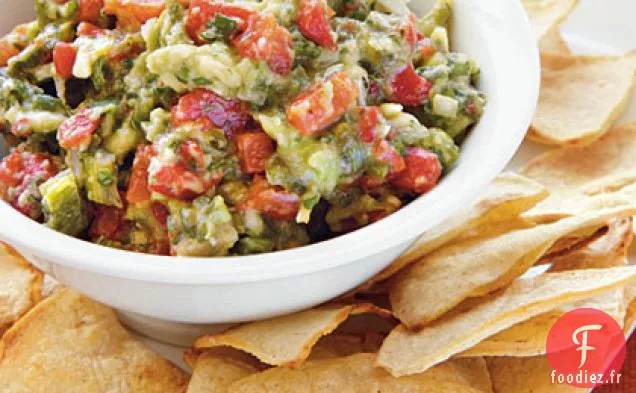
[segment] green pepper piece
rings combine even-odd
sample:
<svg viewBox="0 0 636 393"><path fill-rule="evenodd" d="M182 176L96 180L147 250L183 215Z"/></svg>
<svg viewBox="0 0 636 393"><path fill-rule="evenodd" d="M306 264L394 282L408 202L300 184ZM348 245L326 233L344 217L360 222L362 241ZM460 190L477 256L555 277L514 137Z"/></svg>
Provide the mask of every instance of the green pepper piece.
<svg viewBox="0 0 636 393"><path fill-rule="evenodd" d="M70 170L65 170L41 185L39 189L42 196L42 205L46 220L45 222L48 227L58 231L72 236L76 236L86 229L88 222L86 211L74 177Z"/></svg>

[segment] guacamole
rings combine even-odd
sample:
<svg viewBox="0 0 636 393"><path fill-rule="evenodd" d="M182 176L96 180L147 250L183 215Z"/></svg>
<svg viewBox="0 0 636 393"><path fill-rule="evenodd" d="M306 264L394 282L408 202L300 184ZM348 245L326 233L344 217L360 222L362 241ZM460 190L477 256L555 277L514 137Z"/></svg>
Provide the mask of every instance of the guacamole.
<svg viewBox="0 0 636 393"><path fill-rule="evenodd" d="M0 197L23 214L55 230L110 247L163 255L202 256L244 255L287 249L332 238L378 221L432 189L453 166L461 153L458 145L481 116L487 101L478 89L479 67L465 54L452 52L449 37L452 9L450 0L442 0L422 19L389 1L373 0L36 0L37 20L18 26L0 41L0 131L11 148L0 162Z"/></svg>

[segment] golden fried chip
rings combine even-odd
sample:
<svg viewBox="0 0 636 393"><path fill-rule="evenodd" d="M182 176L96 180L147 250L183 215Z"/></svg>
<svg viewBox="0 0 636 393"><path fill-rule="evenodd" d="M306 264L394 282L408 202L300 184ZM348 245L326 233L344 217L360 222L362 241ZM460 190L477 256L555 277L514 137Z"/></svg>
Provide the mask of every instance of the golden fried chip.
<svg viewBox="0 0 636 393"><path fill-rule="evenodd" d="M259 372L259 368L251 358L247 354L226 348L216 348L211 350L207 350L200 354L190 351L186 352L185 359L186 363L194 370L188 387L187 393L229 393L229 388L231 384L239 380Z"/></svg>
<svg viewBox="0 0 636 393"><path fill-rule="evenodd" d="M495 357L486 359L491 376L494 390L499 393L587 393L590 389L582 388L577 388L567 384L560 384L553 382L551 377L552 369L546 356L519 358L509 357Z"/></svg>
<svg viewBox="0 0 636 393"><path fill-rule="evenodd" d="M22 393L113 392L174 393L185 391L188 379L185 373L132 338L119 323L113 311L69 289L64 289L40 303L6 332L0 344L0 385L8 392Z"/></svg>
<svg viewBox="0 0 636 393"><path fill-rule="evenodd" d="M351 315L367 313L373 313L388 318L392 317L390 312L379 308L371 304L356 304L350 305L330 304L297 313L261 321L253 322L234 327L222 333L205 336L198 339L195 344L196 349L212 348L226 346L241 350L251 354L266 364L295 367L303 363L310 354L313 347L321 337L333 331Z"/></svg>
<svg viewBox="0 0 636 393"><path fill-rule="evenodd" d="M395 377L420 373L456 354L463 352L489 337L512 326L561 306L598 295L636 280L636 266L605 269L590 269L546 274L533 278L518 280L504 290L490 296L478 304L435 322L417 333L410 332L403 324L393 330L385 341L378 355L377 364L386 369Z"/></svg>
<svg viewBox="0 0 636 393"><path fill-rule="evenodd" d="M32 267L23 259L12 252L9 254L0 250L0 336L13 324L36 304L41 299L40 290L42 278L42 274L36 269Z"/></svg>
<svg viewBox="0 0 636 393"><path fill-rule="evenodd" d="M511 327L479 343L475 346L460 354L461 357L484 356L536 356L546 354L546 344L549 331L559 318L569 311L582 308L592 308L603 311L615 319L619 325L623 326L625 313L624 300L624 288L618 288L594 297L560 307Z"/></svg>
<svg viewBox="0 0 636 393"><path fill-rule="evenodd" d="M609 205L608 200L613 196L620 198L621 194L625 194L625 189L636 183L636 123L615 126L591 146L584 147L552 150L537 157L528 163L521 171L524 175L537 181L550 189L550 196L523 215L527 218L538 221L544 221L556 219L586 211L593 207ZM632 200L628 195L625 200Z"/></svg>
<svg viewBox="0 0 636 393"><path fill-rule="evenodd" d="M522 3L527 13L538 41L540 39L553 28L559 25L572 11L578 2L578 0L522 0Z"/></svg>
<svg viewBox="0 0 636 393"><path fill-rule="evenodd" d="M419 329L442 315L468 298L481 296L507 285L534 265L561 237L574 235L587 236L582 230L594 232L614 217L634 214L636 206L629 208L620 208L591 212L552 223L525 229L515 230L488 238L474 238L439 249L396 275L392 280L389 294L393 311L400 321L411 329Z"/></svg>
<svg viewBox="0 0 636 393"><path fill-rule="evenodd" d="M593 308L601 310L613 317L621 327L628 322L626 315L626 309L636 293L632 293L628 291L636 286L629 285L625 288L618 288L595 297L560 307L516 325L493 336L481 342L474 347L464 352L459 356L534 356L545 354L545 345L548 333L558 318L567 312L579 308ZM605 234L585 247L555 258L545 261L553 264L549 272L583 269L592 269L625 266L626 262L627 248L633 235L632 230L632 218L613 220Z"/></svg>
<svg viewBox="0 0 636 393"><path fill-rule="evenodd" d="M634 83L636 60L634 56L617 57L585 56L576 56L564 54L549 54L545 53L541 55L542 71L542 82L538 106L531 128L532 133L538 137L539 142L544 141L557 145L587 145L602 136L625 109Z"/></svg>
<svg viewBox="0 0 636 393"><path fill-rule="evenodd" d="M632 224L632 218L626 218L613 220L610 224L607 232L584 247L553 258L545 260L552 265L549 271L553 272L569 270L614 267L624 265L628 249L633 237Z"/></svg>
<svg viewBox="0 0 636 393"><path fill-rule="evenodd" d="M479 198L470 208L459 213L428 231L422 236L403 254L388 267L370 280L352 291L348 295L353 294L370 289L374 284L385 280L416 260L466 232L474 228L507 221L534 206L549 195L546 188L535 182L517 174L511 173L505 173L498 176L484 191Z"/></svg>
<svg viewBox="0 0 636 393"><path fill-rule="evenodd" d="M628 289L635 286L631 285L626 288L619 288L598 296L561 307L513 326L481 342L474 347L464 352L459 356L534 356L545 354L545 345L548 333L557 319L567 312L579 308L593 308L601 310L613 317L619 325L629 324L626 309L631 300L632 295L628 293ZM546 261L553 264L549 271L553 272L580 269L591 269L624 266L626 262L627 249L632 237L632 218L613 220L607 233L583 248Z"/></svg>
<svg viewBox="0 0 636 393"><path fill-rule="evenodd" d="M545 35L540 39L539 43L539 47L541 52L547 52L556 53L567 54L571 53L570 49L566 42L563 39L561 35L560 30L557 26L547 31Z"/></svg>
<svg viewBox="0 0 636 393"><path fill-rule="evenodd" d="M297 369L292 369L281 367L268 370L242 379L232 384L228 391L234 393L332 393L336 392L431 393L443 392L470 393L483 393L492 392L491 382L484 360L479 358L450 361L433 368L422 374L401 378L394 378L384 371L373 367L375 354L357 354L348 357L309 361Z"/></svg>

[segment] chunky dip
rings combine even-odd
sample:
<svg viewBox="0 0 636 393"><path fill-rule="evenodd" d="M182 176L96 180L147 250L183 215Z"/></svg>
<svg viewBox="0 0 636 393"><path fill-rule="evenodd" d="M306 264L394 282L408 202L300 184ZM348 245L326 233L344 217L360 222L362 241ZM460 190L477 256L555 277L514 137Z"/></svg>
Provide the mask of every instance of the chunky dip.
<svg viewBox="0 0 636 393"><path fill-rule="evenodd" d="M38 20L18 26L0 41L0 129L9 148L0 164L0 197L23 214L55 230L104 245L133 251L169 255L202 256L242 255L282 250L320 241L372 224L432 189L453 166L460 153L458 144L482 114L486 98L476 88L480 68L464 54L449 49L450 1L441 1L424 18L416 18L400 1L350 0L175 1L149 0L35 0Z"/></svg>

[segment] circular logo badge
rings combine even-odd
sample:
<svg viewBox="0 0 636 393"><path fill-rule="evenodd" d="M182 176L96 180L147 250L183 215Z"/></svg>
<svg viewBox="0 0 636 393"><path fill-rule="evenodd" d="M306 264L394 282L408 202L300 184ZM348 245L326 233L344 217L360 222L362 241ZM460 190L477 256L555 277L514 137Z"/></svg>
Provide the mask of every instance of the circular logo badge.
<svg viewBox="0 0 636 393"><path fill-rule="evenodd" d="M605 384L615 384L620 383L620 371L626 355L626 344L624 334L619 324L609 315L599 310L587 308L570 311L557 320L549 332L546 344L547 357L552 369L552 382L556 384L568 384L572 386L583 388L590 388Z"/></svg>

